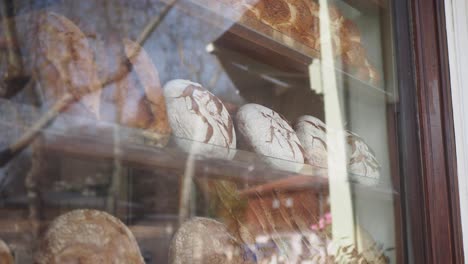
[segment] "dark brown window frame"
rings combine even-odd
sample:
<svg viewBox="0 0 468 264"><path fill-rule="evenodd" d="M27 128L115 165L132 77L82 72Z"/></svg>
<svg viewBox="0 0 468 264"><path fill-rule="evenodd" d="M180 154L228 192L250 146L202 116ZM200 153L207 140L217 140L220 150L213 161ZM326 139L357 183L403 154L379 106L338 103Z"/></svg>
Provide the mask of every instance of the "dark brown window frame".
<svg viewBox="0 0 468 264"><path fill-rule="evenodd" d="M405 253L405 263L464 263L456 163L456 157L447 44L446 38L445 13L443 0L414 0L412 1L394 1L394 11L400 95L400 104L398 116L398 127L400 136L400 166L401 184L397 188L401 194L403 223L402 230Z"/></svg>

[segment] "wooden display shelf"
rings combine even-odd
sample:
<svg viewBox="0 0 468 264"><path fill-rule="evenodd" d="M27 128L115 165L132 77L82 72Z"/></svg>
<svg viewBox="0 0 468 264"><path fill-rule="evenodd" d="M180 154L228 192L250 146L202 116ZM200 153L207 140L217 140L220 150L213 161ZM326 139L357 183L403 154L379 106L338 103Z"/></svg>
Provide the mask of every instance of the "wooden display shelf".
<svg viewBox="0 0 468 264"><path fill-rule="evenodd" d="M196 144L202 148L210 148L214 151L218 150L222 152L223 148L173 137L166 147L161 148L148 144L147 139L140 130L74 117L66 115L60 115L52 126L41 133L42 149L60 155L68 155L82 159L100 162L111 162L119 158L126 166L152 170L167 169L183 173L187 165L188 158L192 155L195 163L195 177L207 177L235 181L245 183L251 186L258 186L262 184L292 186L297 186L302 180L307 187L328 188L328 169L304 164L300 171L287 170L298 163L262 156L245 150L230 150L236 153L229 158L224 158L219 155L207 155L199 153L188 153L175 144L176 139L179 143ZM4 131L12 131L17 136L21 134L39 118L40 111L33 107L13 103L7 100L0 100L0 127ZM369 182L367 177L356 175L350 175L352 180L350 184L359 192L364 190L383 195L391 195L395 194L392 187L379 183L375 186L365 185L358 182ZM120 151L115 153L115 143L112 136L117 128L119 132L120 144ZM282 164L284 169L277 169L266 163L265 159L273 160L278 164ZM6 138L13 140L14 136L6 134ZM291 179L285 183L284 179ZM21 125L17 120L22 120ZM83 124L78 126L73 124Z"/></svg>
<svg viewBox="0 0 468 264"><path fill-rule="evenodd" d="M86 160L93 160L103 162L119 159L127 166L152 170L165 169L180 170L182 175L186 167L190 155L192 155L195 163L195 177L206 177L222 179L245 183L260 184L290 177L294 175L308 175L313 183L321 187L326 187L328 183L326 170L305 164L300 172L291 171L286 169L282 170L274 168L267 164L264 159L273 159L268 157L263 157L247 151L239 150L230 150L236 153L232 159L219 157L215 154L188 153L176 145L174 141L183 141L187 144L195 144L202 148L210 148L215 153L219 147L192 141L175 138L165 147L161 148L147 144L136 143L135 137L138 137L134 129L120 128L122 140L119 144L121 154L116 153L112 139L113 127L104 125L99 128L79 128L79 135L72 132L59 133L47 132L43 133L41 147L46 151L75 157ZM286 168L294 163L275 159L275 162L284 163Z"/></svg>
<svg viewBox="0 0 468 264"><path fill-rule="evenodd" d="M117 126L112 124L83 119L66 115L61 115L52 126L42 132L41 138L43 150L62 155L67 155L98 162L111 162L118 158L127 166L152 170L167 169L183 173L187 165L188 158L191 154L195 163L195 177L208 177L229 180L246 183L250 186L257 186L263 184L285 184L283 179L291 179L286 185L297 185L294 179L306 179L307 187L328 188L328 170L304 164L300 171L287 170L297 163L262 156L245 150L230 150L236 153L229 158L224 158L217 155L206 155L199 153L189 153L177 146L174 141L178 141L187 144L196 144L200 147L210 147L213 151L226 149L206 144L194 142L173 137L166 147L160 148L149 144L140 130ZM3 114L0 118L0 127L5 131L16 131L15 135L20 135L38 119L40 111L30 106L16 104L6 100L0 100L0 110ZM392 187L380 184L373 186L365 185L358 182L368 182L366 177L352 175L351 186L357 186L356 191L371 190L378 195L379 193L389 195L394 194ZM120 151L115 153L115 143L112 136L116 129L119 129ZM284 164L284 169L275 168L266 163L265 159L275 160L276 163ZM17 120L23 120L22 124L18 124ZM13 140L14 135L6 135ZM73 124L83 124L78 126Z"/></svg>
<svg viewBox="0 0 468 264"><path fill-rule="evenodd" d="M210 148L216 151L216 146L175 138L164 148L134 142L141 140L134 140L138 135L138 131L127 128L119 128L121 132L120 154L116 154L114 144L110 136L115 126L103 126L97 129L80 129L79 136L72 133L55 133L49 132L43 133L42 142L43 149L57 154L73 156L81 159L102 162L110 162L116 159L121 160L126 166L151 170L173 170L183 175L190 157L192 154L195 165L194 177L201 177L228 180L256 187L245 190L246 194L253 191L272 191L278 189L313 188L319 190L328 189L329 182L327 169L304 164L300 171L289 170L295 163L258 155L254 153L242 150L236 150L232 158L224 158L217 154L189 153L177 146L174 141L183 141L187 144L195 144L200 148ZM396 194L391 188L378 183L374 186L363 184L359 182L369 182L365 176L351 175L352 179L349 183L357 194L369 194L377 198L389 199ZM275 160L276 163L284 162L284 169L275 168L266 163L265 159Z"/></svg>

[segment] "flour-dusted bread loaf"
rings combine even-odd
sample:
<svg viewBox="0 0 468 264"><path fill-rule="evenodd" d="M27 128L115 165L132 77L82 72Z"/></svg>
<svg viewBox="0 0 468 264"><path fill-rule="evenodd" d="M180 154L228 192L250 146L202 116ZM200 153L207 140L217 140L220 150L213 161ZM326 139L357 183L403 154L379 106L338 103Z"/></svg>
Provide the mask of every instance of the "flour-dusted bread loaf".
<svg viewBox="0 0 468 264"><path fill-rule="evenodd" d="M257 153L275 159L266 158L267 162L279 169L287 169L297 171L301 169L305 160L304 150L294 130L284 118L273 110L257 104L246 104L239 109L236 116L236 127L238 131L239 140L249 149Z"/></svg>
<svg viewBox="0 0 468 264"><path fill-rule="evenodd" d="M206 218L196 217L186 222L180 227L171 241L169 257L170 259L169 264L237 264L248 263L244 258L244 253L242 247L228 231L225 225L217 221Z"/></svg>
<svg viewBox="0 0 468 264"><path fill-rule="evenodd" d="M370 147L365 143L363 139L356 134L349 131L346 131L345 135L347 144L348 169L351 174L351 178L356 181L363 184L373 185L379 183L380 173L380 165Z"/></svg>
<svg viewBox="0 0 468 264"><path fill-rule="evenodd" d="M85 116L92 118L99 118L99 109L101 89L101 84L98 75L93 52L89 45L87 38L75 24L70 20L61 15L51 12L47 12L39 15L36 37L37 41L36 49L34 52L35 61L34 70L37 74L47 104L51 105L65 94L70 93L76 98L77 102L69 107L68 112L76 115Z"/></svg>
<svg viewBox="0 0 468 264"><path fill-rule="evenodd" d="M327 137L327 129L325 124L319 119L312 116L306 115L298 118L294 126L297 135L304 149L306 158L308 163L314 166L325 168L328 167L328 160Z"/></svg>
<svg viewBox="0 0 468 264"><path fill-rule="evenodd" d="M0 264L14 264L14 260L10 250L6 243L4 241L0 240Z"/></svg>
<svg viewBox="0 0 468 264"><path fill-rule="evenodd" d="M93 210L75 210L68 213L61 215L52 222L49 227L40 243L39 249L35 257L35 263L40 264L70 264L75 263L88 264L97 263L120 264L143 264L144 262L135 238L129 229L118 219L104 212Z"/></svg>
<svg viewBox="0 0 468 264"><path fill-rule="evenodd" d="M208 91L199 84L186 80L173 80L164 85L164 94L166 99L167 109L169 116L169 120L174 135L180 139L177 143L188 151L196 152L208 155L225 155L225 157L231 157L235 153L236 141L236 134L234 128L232 119L221 100Z"/></svg>

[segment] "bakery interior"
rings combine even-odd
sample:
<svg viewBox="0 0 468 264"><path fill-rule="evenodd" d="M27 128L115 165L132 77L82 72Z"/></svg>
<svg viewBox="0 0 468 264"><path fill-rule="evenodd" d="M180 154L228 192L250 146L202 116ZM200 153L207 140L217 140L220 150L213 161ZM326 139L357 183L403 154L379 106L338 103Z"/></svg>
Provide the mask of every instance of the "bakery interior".
<svg viewBox="0 0 468 264"><path fill-rule="evenodd" d="M399 210L395 205L399 196L392 186L398 184L397 139L394 123L398 101L395 71L391 1L383 0L106 0L99 1L43 0L1 0L0 63L0 149L16 150L0 169L0 263L94 263L90 262L56 262L60 254L49 248L59 225L73 210L88 209L104 212L118 219L97 214L92 217L104 217L109 224L118 221L138 245L125 248L136 251L136 260L122 263L396 263L402 246L398 244ZM311 116L326 124L322 147L306 146L300 134L307 132L306 121L301 131L299 121L304 116ZM59 103L66 102L32 138L16 149L12 147ZM70 260L89 249L77 248L71 237L66 247ZM105 263L112 263L114 245L104 245L107 255L94 254ZM269 121L279 124L275 128L283 139L273 140L274 131L264 128ZM228 235L233 249L214 250ZM199 121L218 122L216 127L199 125ZM196 251L197 237L206 245ZM322 163L313 162L309 155L323 158ZM216 111L210 110L210 103L216 104ZM227 132L231 141L224 145ZM299 145L297 154L291 143Z"/></svg>

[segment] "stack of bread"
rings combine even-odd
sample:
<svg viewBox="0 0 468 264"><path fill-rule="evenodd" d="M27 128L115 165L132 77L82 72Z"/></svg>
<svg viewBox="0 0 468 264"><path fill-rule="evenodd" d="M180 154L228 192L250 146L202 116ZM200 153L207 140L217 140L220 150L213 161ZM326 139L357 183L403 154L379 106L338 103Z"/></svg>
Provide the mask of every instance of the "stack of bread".
<svg viewBox="0 0 468 264"><path fill-rule="evenodd" d="M68 212L57 217L48 227L41 239L39 246L34 255L34 263L40 264L95 263L130 264L141 264L145 263L134 235L127 226L118 219L103 211L81 209ZM237 241L235 237L231 235L225 225L213 219L196 217L187 221L178 229L171 242L169 253L169 263L174 264L202 263L209 264L240 264L255 263L246 257L245 251L241 242ZM6 264L13 264L11 256L6 246L0 242L0 259Z"/></svg>
<svg viewBox="0 0 468 264"><path fill-rule="evenodd" d="M92 263L135 264L141 264L145 263L134 235L127 226L118 219L108 213L95 210L81 209L68 212L59 216L50 224L40 240L39 246L34 255L34 263L43 264ZM268 259L269 254L263 255L262 248L251 248L256 242L251 240L252 245L234 236L226 225L211 218L194 217L184 222L173 236L169 249L169 264L203 263L208 264L239 264L262 263ZM389 263L385 253L367 232L358 226L357 230L361 237L362 246L358 249L357 245L346 240L340 239L323 242L313 233L303 233L303 238L309 245L306 251L291 247L284 247L289 242L280 237L276 238L274 243L281 243L274 250L281 255L293 255L297 254L311 257L320 263ZM8 248L0 239L0 260L2 264L15 263Z"/></svg>
<svg viewBox="0 0 468 264"><path fill-rule="evenodd" d="M139 44L127 39L121 41L126 70L110 79L109 74L99 75L106 70L107 64L99 61L87 38L75 24L63 16L53 13L45 13L40 16L37 33L36 72L48 104L52 104L66 94L73 96L74 102L67 111L79 115L86 115L97 120L114 121L122 125L133 127L161 136L162 141L166 142L171 132L177 137L211 146L201 151L229 158L233 156L237 147L260 154L266 162L276 168L300 171L305 163L321 167L328 167L327 129L323 122L313 116L301 116L293 127L280 113L259 104L247 104L239 108L233 121L223 102L200 84L185 80L172 80L162 88L157 70L149 56ZM136 241L129 229L120 221L107 213L91 210L76 210L58 217L50 226L45 235L35 258L35 263L144 263ZM197 218L184 224L177 233L171 246L171 263L190 263L197 260L201 263L250 263L244 258L242 245L229 234L225 226L213 220ZM223 0L237 7L247 7L245 18L258 20L319 50L320 44L318 4L313 1L301 0ZM378 80L378 75L368 61L360 41L359 31L352 22L344 18L335 7L329 9L333 28L333 46L337 56L341 56L346 64L355 67L370 80ZM347 133L349 160L348 166L351 172L373 178L379 178L379 165L372 152L365 142L355 134ZM101 103L113 106L114 115L102 114L108 110ZM104 86L112 86L110 97L105 97ZM0 260L4 250L0 242Z"/></svg>
<svg viewBox="0 0 468 264"><path fill-rule="evenodd" d="M321 6L314 0L221 0L226 5L228 10L235 10L243 15L240 19L241 22L252 28L262 30L261 28L256 26L259 22L290 37L294 40L307 46L318 52L321 52L321 37L323 37L320 31L320 11ZM345 66L362 80L372 83L378 83L381 78L377 70L370 62L363 44L360 31L354 22L344 16L336 6L329 4L327 8L329 13L331 39L329 40L332 47L335 58L341 58Z"/></svg>
<svg viewBox="0 0 468 264"><path fill-rule="evenodd" d="M122 125L137 128L158 136L161 142L166 143L171 132L178 138L185 139L178 143L188 151L194 151L194 144L199 143L198 152L229 158L234 157L237 144L236 133L239 139L239 147L261 154L267 162L277 168L300 171L304 163L327 168L326 128L322 121L310 116L300 117L294 129L287 120L279 113L258 104L247 104L238 109L234 123L222 101L199 84L186 80L174 80L169 82L162 88L157 70L147 53L136 43L127 39L121 41L122 57L124 72L118 66L116 74L109 70L109 61L98 59L96 48L93 49L84 33L69 19L54 13L44 13L40 17L37 35L36 70L47 100L52 103L65 94L73 96L75 103L67 110L77 114L88 115L97 120L114 121ZM263 0L253 3L246 0L237 0L228 2L233 5L249 6L244 16L253 16L279 30L285 31L319 48L317 41L318 6L314 1L296 0ZM339 11L333 7L329 9L332 22L341 41L335 41L337 51L351 64L361 67L366 63L365 55L360 42L359 32L352 22L343 18ZM378 179L378 164L368 146L351 132L348 137L350 161L349 168L354 173ZM108 115L109 107L114 114Z"/></svg>

